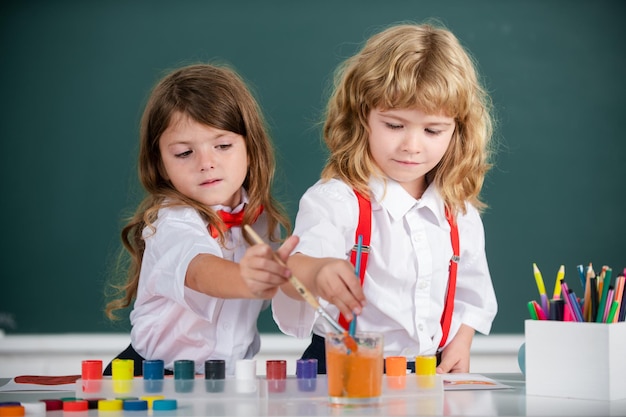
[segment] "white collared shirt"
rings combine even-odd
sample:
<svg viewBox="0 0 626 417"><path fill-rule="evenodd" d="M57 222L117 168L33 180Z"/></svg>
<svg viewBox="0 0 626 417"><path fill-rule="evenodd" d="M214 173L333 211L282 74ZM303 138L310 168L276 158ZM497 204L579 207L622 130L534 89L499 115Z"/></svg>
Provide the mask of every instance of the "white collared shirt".
<svg viewBox="0 0 626 417"><path fill-rule="evenodd" d="M385 356L402 355L408 358L436 353L442 335L440 322L444 306L452 250L449 225L445 217L444 203L435 186L430 185L420 200L415 200L396 182L388 180L386 184L379 180L370 180L370 186L374 195L372 202L372 225L369 257L363 287L367 303L357 321L357 330L383 332L385 340ZM331 180L314 184L302 197L293 232L301 238L295 251L314 257L331 257L348 259L355 242L355 233L358 221L358 202L353 190L341 181ZM447 343L453 338L462 323L488 335L497 310L497 304L485 254L483 225L477 210L468 204L467 214L457 216L461 253L458 268L454 313ZM272 302L274 319L283 333L302 338L309 337L311 332L322 336L333 328L303 301L293 300L280 291ZM319 303L334 317L338 317L338 309L321 298Z"/></svg>
<svg viewBox="0 0 626 417"><path fill-rule="evenodd" d="M257 328L257 321L260 311L269 305L269 301L245 299L221 299L197 292L184 285L188 265L195 256L202 253L211 254L236 262L242 258L248 246L243 237L241 227L234 227L225 233L225 247L221 247L218 240L211 237L207 229L207 224L195 209L188 207L172 207L159 210L155 234L147 227L143 232L146 245L141 270L136 300L131 315L131 342L136 351L146 359L163 359L167 369L173 369L173 361L181 359L195 360L196 373L204 373L204 362L208 359L225 359L227 374L234 374L235 360L253 358L260 350L260 338ZM267 217L263 212L252 227L260 236L267 238ZM232 211L239 212L248 198L244 193L243 203ZM229 209L217 205L214 209Z"/></svg>

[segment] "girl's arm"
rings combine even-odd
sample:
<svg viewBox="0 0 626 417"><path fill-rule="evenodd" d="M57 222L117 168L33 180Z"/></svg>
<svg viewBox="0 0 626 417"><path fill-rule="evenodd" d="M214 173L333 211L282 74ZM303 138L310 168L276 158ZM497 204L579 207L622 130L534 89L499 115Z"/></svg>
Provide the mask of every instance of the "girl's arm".
<svg viewBox="0 0 626 417"><path fill-rule="evenodd" d="M359 315L365 303L365 298L359 280L355 275L353 266L346 260L334 258L317 258L298 253L288 258L288 265L293 273L311 293L326 300L338 308L348 321L352 319L352 313ZM282 291L292 298L301 299L300 295L289 282L281 286Z"/></svg>
<svg viewBox="0 0 626 417"><path fill-rule="evenodd" d="M214 297L227 299L236 298L253 298L268 299L272 298L280 286L291 276L291 272L274 260L271 247L266 244L259 244L248 248L239 263L234 262L209 254L199 254L191 261L186 272L185 285L194 290ZM290 252L294 249L298 241L297 237L293 236L286 240L276 253L285 261Z"/></svg>
<svg viewBox="0 0 626 417"><path fill-rule="evenodd" d="M443 350L441 353L441 362L437 369L437 374L448 373L468 373L470 368L470 350L475 330L467 325L462 324L454 338L450 342Z"/></svg>

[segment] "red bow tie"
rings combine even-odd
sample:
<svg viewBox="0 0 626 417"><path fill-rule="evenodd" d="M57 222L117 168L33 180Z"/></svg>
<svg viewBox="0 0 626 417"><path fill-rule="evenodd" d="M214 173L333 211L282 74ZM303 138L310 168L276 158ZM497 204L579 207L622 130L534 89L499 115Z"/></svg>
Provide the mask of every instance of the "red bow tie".
<svg viewBox="0 0 626 417"><path fill-rule="evenodd" d="M245 210L245 206L244 209L236 213L231 213L221 210L217 210L217 214L219 215L223 222L224 223L220 227L223 233L233 227L241 227ZM217 238L219 235L218 228L211 224L209 227L209 232L213 238ZM257 212L255 217L252 219L252 223L254 223L262 212L264 207L260 206Z"/></svg>

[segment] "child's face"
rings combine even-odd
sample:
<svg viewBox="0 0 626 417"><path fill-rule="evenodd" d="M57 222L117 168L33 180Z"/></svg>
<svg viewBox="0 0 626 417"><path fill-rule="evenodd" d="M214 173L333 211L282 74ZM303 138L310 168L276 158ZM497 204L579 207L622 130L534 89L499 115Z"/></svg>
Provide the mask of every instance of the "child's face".
<svg viewBox="0 0 626 417"><path fill-rule="evenodd" d="M234 207L240 203L241 197L241 188L248 170L248 160L245 142L242 136L231 132L214 128L197 122L188 116L178 113L173 116L169 126L163 133L160 139L159 145L163 163L167 177L178 191L188 197L209 206L218 205Z"/></svg>
<svg viewBox="0 0 626 417"><path fill-rule="evenodd" d="M382 110L375 107L368 116L369 136L369 146L371 154L375 162L385 175L401 184L406 191L416 198L420 198L426 187L425 175L438 164L444 155L451 140L455 127L454 119L443 115L429 115L417 109L400 109Z"/></svg>

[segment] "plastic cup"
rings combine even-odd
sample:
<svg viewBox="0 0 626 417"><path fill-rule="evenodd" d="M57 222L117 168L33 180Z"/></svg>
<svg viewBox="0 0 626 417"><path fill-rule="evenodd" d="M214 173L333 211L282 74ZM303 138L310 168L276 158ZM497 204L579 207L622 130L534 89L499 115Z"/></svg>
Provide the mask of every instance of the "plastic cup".
<svg viewBox="0 0 626 417"><path fill-rule="evenodd" d="M434 355L426 355L424 356L417 356L415 359L415 367L418 385L418 387L427 389L435 387L435 379L437 363L437 357Z"/></svg>
<svg viewBox="0 0 626 417"><path fill-rule="evenodd" d="M328 391L329 399L332 404L344 404L353 405L379 403L382 390L383 370L383 335L379 333L367 332L356 333L353 337L358 347L357 351L348 350L344 342L344 335L331 332L326 334L325 343Z"/></svg>
<svg viewBox="0 0 626 417"><path fill-rule="evenodd" d="M88 393L92 393L99 392L102 387L102 368L103 368L101 360L83 360L81 364L81 372L82 386L83 392Z"/></svg>
<svg viewBox="0 0 626 417"><path fill-rule="evenodd" d="M396 389L398 390L405 389L406 385L406 368L407 362L406 357L402 356L390 356L385 359L386 376L387 386L391 389Z"/></svg>
<svg viewBox="0 0 626 417"><path fill-rule="evenodd" d="M286 369L287 367L286 360L266 360L266 378L269 392L275 392L273 393L284 392L286 389Z"/></svg>

